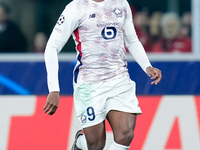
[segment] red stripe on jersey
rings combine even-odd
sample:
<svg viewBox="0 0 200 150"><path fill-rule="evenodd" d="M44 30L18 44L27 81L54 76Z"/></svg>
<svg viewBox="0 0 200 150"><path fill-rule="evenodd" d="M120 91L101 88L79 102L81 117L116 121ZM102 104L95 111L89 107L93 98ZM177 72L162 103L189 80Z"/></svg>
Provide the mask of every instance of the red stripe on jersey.
<svg viewBox="0 0 200 150"><path fill-rule="evenodd" d="M77 28L74 32L75 37L77 38L74 40L78 42L78 45L76 47L79 52L81 57L82 57L81 46L80 37L79 36L79 32Z"/></svg>

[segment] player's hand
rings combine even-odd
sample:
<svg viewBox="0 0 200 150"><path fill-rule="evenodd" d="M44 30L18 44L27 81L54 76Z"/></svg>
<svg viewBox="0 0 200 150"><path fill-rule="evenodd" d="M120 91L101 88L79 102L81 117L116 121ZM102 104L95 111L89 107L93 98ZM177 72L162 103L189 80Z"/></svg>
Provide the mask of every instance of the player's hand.
<svg viewBox="0 0 200 150"><path fill-rule="evenodd" d="M56 111L58 107L59 103L59 92L57 91L53 92L50 92L47 98L46 103L43 109L45 113L47 113L49 115L53 115Z"/></svg>
<svg viewBox="0 0 200 150"><path fill-rule="evenodd" d="M155 80L151 82L151 84L155 84L156 85L161 81L162 77L161 71L159 69L151 67L147 67L146 70L147 74L151 77L152 80Z"/></svg>

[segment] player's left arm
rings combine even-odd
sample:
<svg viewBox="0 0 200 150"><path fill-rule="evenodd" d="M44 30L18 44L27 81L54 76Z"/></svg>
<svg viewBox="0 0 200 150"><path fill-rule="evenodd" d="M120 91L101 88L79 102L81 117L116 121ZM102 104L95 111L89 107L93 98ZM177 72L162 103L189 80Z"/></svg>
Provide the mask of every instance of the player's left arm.
<svg viewBox="0 0 200 150"><path fill-rule="evenodd" d="M129 51L132 55L136 61L148 76L151 76L151 79L155 81L152 81L151 84L153 84L157 85L160 81L162 79L162 75L160 70L156 68L152 67L152 66L147 56L143 46L142 45L138 38L136 34L135 29L133 24L132 15L129 4L127 2L127 14L126 19L124 25L124 36L125 44Z"/></svg>

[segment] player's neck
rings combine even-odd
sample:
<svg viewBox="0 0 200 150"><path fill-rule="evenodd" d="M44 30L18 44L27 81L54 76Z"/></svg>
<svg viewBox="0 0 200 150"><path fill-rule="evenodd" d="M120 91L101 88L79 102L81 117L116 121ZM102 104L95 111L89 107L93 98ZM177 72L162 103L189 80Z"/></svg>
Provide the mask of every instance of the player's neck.
<svg viewBox="0 0 200 150"><path fill-rule="evenodd" d="M96 2L101 2L105 0L92 0Z"/></svg>

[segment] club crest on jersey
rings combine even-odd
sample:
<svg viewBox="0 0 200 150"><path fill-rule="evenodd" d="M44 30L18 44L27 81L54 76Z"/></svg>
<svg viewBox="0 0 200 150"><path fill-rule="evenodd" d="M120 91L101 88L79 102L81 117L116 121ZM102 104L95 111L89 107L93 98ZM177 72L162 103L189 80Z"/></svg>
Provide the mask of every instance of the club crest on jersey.
<svg viewBox="0 0 200 150"><path fill-rule="evenodd" d="M59 25L60 25L64 23L65 19L64 15L61 15L58 20L57 23Z"/></svg>
<svg viewBox="0 0 200 150"><path fill-rule="evenodd" d="M122 12L119 8L115 8L113 11L116 16L118 17L122 17Z"/></svg>
<svg viewBox="0 0 200 150"><path fill-rule="evenodd" d="M87 119L87 117L83 114L82 113L81 118L82 123L86 123Z"/></svg>

